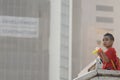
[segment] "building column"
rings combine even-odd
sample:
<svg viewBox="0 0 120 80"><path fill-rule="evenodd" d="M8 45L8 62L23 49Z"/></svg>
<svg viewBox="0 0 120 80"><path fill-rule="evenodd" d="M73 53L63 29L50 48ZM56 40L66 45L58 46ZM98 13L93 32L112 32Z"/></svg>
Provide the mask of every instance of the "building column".
<svg viewBox="0 0 120 80"><path fill-rule="evenodd" d="M50 31L49 46L49 55L50 53L49 60L49 80L59 80L60 78L60 42L61 38L60 40L60 35L61 31L60 33L61 29L61 0L52 0L50 1L51 5L50 9L51 7L50 11L51 11L50 17L51 15L50 20Z"/></svg>

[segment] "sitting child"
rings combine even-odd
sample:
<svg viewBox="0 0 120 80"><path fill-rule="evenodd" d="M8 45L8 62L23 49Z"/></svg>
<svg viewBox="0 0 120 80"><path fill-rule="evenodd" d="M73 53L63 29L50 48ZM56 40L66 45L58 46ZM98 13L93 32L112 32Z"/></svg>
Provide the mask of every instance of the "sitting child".
<svg viewBox="0 0 120 80"><path fill-rule="evenodd" d="M98 55L101 59L103 63L103 68L102 66L103 69L112 70L117 70L115 63L116 63L117 55L116 57L116 52L115 48L112 47L112 46L114 42L114 38L112 34L108 33L106 33L103 38L103 42L104 48L105 46L107 50L105 52L101 51L103 52L99 52L97 53Z"/></svg>

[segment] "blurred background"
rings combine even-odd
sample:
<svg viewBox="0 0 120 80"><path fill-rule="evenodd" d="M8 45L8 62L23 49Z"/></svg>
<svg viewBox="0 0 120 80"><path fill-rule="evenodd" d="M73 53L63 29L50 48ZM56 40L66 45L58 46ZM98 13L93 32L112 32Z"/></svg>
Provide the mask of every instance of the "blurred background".
<svg viewBox="0 0 120 80"><path fill-rule="evenodd" d="M91 52L97 47L102 47L103 49L102 42L102 38L105 33L109 32L114 35L115 39L114 47L116 48L118 55L120 55L120 46L119 42L120 32L120 26L119 28L120 22L120 0L0 0L0 80L71 80L77 76L88 64L95 60L97 56L93 55Z"/></svg>

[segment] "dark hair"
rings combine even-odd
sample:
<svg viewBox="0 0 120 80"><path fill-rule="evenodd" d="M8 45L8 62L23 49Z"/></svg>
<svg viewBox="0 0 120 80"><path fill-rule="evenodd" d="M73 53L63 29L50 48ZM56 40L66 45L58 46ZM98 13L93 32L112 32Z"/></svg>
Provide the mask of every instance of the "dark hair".
<svg viewBox="0 0 120 80"><path fill-rule="evenodd" d="M108 33L104 34L104 36L108 36L110 39L114 41L114 37L111 33Z"/></svg>

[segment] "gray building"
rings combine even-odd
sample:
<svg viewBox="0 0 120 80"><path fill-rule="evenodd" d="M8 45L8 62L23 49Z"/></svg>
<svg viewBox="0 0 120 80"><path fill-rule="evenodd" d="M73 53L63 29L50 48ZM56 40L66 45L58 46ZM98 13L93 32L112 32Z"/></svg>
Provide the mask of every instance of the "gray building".
<svg viewBox="0 0 120 80"><path fill-rule="evenodd" d="M48 44L49 37L50 17L49 18L50 12L50 2L47 0L0 0L0 45L0 80L49 80L49 48L49 42Z"/></svg>
<svg viewBox="0 0 120 80"><path fill-rule="evenodd" d="M0 45L0 79L3 80L70 80L71 78L71 38L70 17L71 13L69 13L71 8L70 4L72 3L68 0L57 0L59 1L51 0L52 1L46 0L0 0Z"/></svg>

